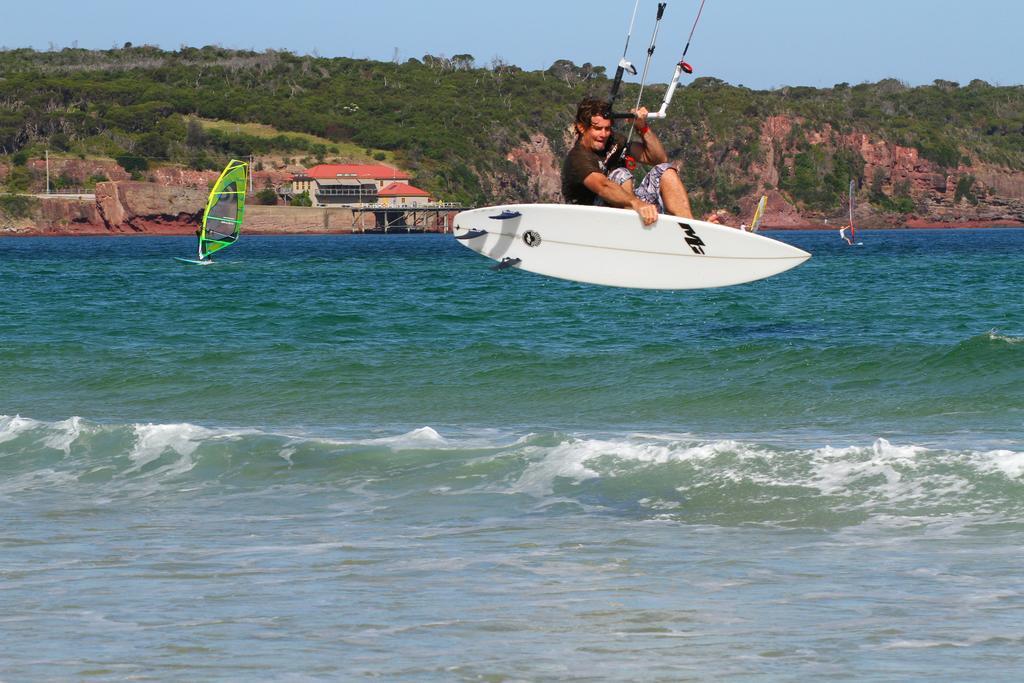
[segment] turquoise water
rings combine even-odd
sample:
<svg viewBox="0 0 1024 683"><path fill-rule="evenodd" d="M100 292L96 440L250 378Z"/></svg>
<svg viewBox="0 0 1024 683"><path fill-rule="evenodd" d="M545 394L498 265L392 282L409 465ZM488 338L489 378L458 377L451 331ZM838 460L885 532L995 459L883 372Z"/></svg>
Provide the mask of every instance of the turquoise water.
<svg viewBox="0 0 1024 683"><path fill-rule="evenodd" d="M864 246L848 249L833 232L774 234L815 254L806 264L773 279L720 290L673 292L619 290L552 280L522 272L492 273L486 261L445 236L248 237L211 268L184 267L169 257L191 253L191 238L0 239L0 595L1 679L328 679L359 677L419 680L810 678L905 679L1014 678L1024 665L1024 435L1024 229L959 231L863 231Z"/></svg>

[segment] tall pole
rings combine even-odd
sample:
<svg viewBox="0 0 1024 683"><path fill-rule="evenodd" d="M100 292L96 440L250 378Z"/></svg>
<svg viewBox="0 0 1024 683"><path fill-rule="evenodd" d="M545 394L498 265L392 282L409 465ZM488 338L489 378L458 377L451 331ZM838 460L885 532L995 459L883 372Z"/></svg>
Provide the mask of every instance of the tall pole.
<svg viewBox="0 0 1024 683"><path fill-rule="evenodd" d="M250 154L249 173L249 194L253 194L253 173L255 169L254 166L254 155Z"/></svg>
<svg viewBox="0 0 1024 683"><path fill-rule="evenodd" d="M50 194L49 166L48 157L48 149L45 150L46 170L46 194Z"/></svg>

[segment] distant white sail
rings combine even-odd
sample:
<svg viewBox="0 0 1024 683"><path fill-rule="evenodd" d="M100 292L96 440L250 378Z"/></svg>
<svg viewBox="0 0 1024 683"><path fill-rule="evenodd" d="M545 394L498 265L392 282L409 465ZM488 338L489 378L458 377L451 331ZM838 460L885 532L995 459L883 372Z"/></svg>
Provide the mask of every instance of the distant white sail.
<svg viewBox="0 0 1024 683"><path fill-rule="evenodd" d="M757 205L749 230L751 232L755 232L758 230L763 217L767 202L767 196L763 194Z"/></svg>

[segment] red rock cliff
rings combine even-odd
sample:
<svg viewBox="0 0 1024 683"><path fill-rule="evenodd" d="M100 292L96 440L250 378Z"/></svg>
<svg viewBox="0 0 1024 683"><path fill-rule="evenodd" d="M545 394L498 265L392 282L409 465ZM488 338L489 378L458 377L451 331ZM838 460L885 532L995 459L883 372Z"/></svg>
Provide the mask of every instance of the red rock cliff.
<svg viewBox="0 0 1024 683"><path fill-rule="evenodd" d="M760 196L767 193L769 200L763 224L767 227L789 228L830 225L843 218L842 206L828 212L814 211L797 205L790 196L778 190L780 166L791 166L801 141L793 137L794 126L800 123L804 143L823 146L830 154L843 147L856 152L865 160L864 183L858 192L857 220L863 227L891 227L908 225L1024 225L1024 172L978 162L949 170L921 157L916 149L897 145L862 132L839 134L827 124L816 130L806 129L807 122L782 115L766 117L761 124L759 141L763 156L752 163L742 179L753 190L739 201L740 215L727 217L728 222L737 224L749 218ZM496 201L560 202L560 158L553 153L551 141L541 133L534 133L529 140L511 148L505 157L521 172L517 174L498 174L492 179L484 179L486 188ZM885 213L867 201L870 183L878 176L882 179L880 189L892 197L899 186L907 186L916 208L912 215ZM957 197L957 183L968 176L974 179L972 190L975 201ZM566 148L572 144L568 138L561 141ZM737 156L734 150L726 159Z"/></svg>

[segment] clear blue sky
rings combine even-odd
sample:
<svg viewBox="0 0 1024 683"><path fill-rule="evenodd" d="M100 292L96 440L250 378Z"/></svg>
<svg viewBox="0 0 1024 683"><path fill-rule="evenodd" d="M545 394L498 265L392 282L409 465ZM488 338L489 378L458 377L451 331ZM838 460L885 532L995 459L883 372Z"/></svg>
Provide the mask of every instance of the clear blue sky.
<svg viewBox="0 0 1024 683"><path fill-rule="evenodd" d="M0 23L0 46L46 48L72 46L104 49L127 42L156 44L166 49L211 44L247 49L283 48L298 53L391 60L396 54L402 60L430 53L439 55L472 54L481 66L498 57L529 70L545 68L558 58L604 65L611 73L621 54L634 0L352 0L322 0L223 2L198 1L51 0L6 3ZM1024 54L1021 50L1024 4L1019 0L777 0L708 0L687 58L696 68L695 76L709 76L759 89L791 85L829 86L841 82L857 83L893 77L917 86L941 78L965 84L976 77L1004 86L1024 83ZM700 0L669 0L649 80L666 83L683 48ZM652 27L656 0L642 0L629 52L634 62L641 66Z"/></svg>

